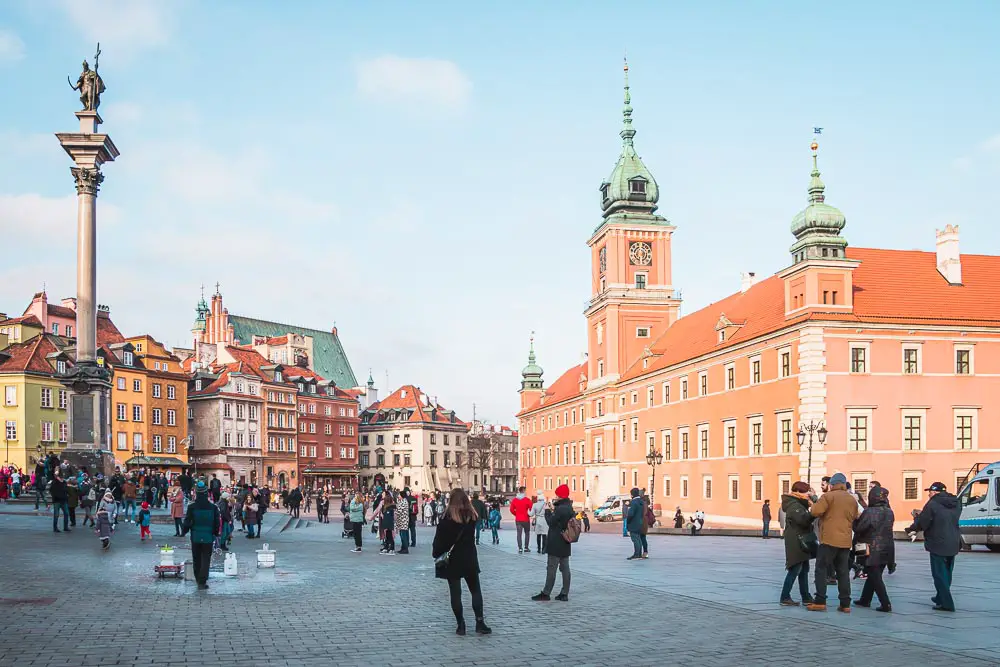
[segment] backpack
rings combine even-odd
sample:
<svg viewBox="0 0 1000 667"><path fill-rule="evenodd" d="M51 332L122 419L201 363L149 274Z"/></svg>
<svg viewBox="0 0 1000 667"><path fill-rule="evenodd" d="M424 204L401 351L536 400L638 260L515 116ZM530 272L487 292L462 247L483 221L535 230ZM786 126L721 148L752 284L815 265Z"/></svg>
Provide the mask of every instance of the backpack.
<svg viewBox="0 0 1000 667"><path fill-rule="evenodd" d="M648 505L645 509L645 520L648 527L652 527L656 524L656 519L655 514L651 508Z"/></svg>
<svg viewBox="0 0 1000 667"><path fill-rule="evenodd" d="M561 535L566 542L570 543L574 543L578 542L582 531L581 522L574 516L568 520L566 529L561 532Z"/></svg>

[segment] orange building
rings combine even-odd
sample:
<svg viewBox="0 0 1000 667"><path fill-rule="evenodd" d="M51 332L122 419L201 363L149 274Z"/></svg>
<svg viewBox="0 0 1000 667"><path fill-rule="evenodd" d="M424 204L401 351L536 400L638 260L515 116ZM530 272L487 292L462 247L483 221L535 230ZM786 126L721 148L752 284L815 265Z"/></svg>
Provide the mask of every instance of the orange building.
<svg viewBox="0 0 1000 667"><path fill-rule="evenodd" d="M792 221L791 266L760 282L745 273L740 291L682 318L669 267L674 226L656 213L659 189L635 152L626 77L624 147L612 176L601 185L603 220L589 240L592 263L592 297L587 308L588 358L545 389L532 347L522 378L520 424L521 480L531 491L569 484L575 503L592 507L633 487L649 489L657 506L690 514L702 509L715 524L759 526L763 500L775 502L800 478L818 487L820 477L843 471L858 489L876 480L888 489L900 521L925 501L924 487L939 480L956 492L976 463L1000 460L1000 448L979 437L1000 425L996 384L1000 369L1000 306L991 295L1000 277L1000 257L959 254L957 226L938 231L935 252L850 248L842 233L847 219L827 203L814 152L807 206Z"/></svg>

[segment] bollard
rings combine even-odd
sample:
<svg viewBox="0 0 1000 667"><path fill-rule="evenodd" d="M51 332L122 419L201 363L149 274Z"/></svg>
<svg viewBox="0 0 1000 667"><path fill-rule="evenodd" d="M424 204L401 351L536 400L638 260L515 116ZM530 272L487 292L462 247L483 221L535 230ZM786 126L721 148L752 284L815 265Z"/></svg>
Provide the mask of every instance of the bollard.
<svg viewBox="0 0 1000 667"><path fill-rule="evenodd" d="M193 560L188 560L183 563L184 571L184 581L195 581L194 577Z"/></svg>
<svg viewBox="0 0 1000 667"><path fill-rule="evenodd" d="M227 576L237 576L238 572L238 561L235 553L230 552L226 554L224 564L224 574Z"/></svg>

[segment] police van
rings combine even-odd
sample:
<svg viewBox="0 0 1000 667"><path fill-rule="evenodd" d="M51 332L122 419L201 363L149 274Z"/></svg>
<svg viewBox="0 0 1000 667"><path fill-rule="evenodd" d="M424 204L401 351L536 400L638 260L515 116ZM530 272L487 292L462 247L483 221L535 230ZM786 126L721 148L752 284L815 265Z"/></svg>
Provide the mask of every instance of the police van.
<svg viewBox="0 0 1000 667"><path fill-rule="evenodd" d="M625 502L630 499L629 495L622 494L618 495L609 496L603 504L594 510L594 517L601 522L623 520L623 507Z"/></svg>
<svg viewBox="0 0 1000 667"><path fill-rule="evenodd" d="M1000 462L989 464L978 464L970 472L970 480L962 489L958 495L961 508L960 531L965 545L984 545L991 551L1000 552Z"/></svg>

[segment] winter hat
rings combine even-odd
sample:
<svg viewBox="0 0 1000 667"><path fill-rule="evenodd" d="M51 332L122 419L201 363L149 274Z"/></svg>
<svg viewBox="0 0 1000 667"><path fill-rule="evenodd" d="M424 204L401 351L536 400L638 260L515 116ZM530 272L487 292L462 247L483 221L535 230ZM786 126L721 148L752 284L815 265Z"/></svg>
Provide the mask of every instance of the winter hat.
<svg viewBox="0 0 1000 667"><path fill-rule="evenodd" d="M569 487L565 484L561 484L556 488L555 493L556 497L561 499L565 499L569 497L570 493Z"/></svg>
<svg viewBox="0 0 1000 667"><path fill-rule="evenodd" d="M144 502L141 503L141 508L144 510L148 510L149 508L149 503L144 501Z"/></svg>
<svg viewBox="0 0 1000 667"><path fill-rule="evenodd" d="M839 484L847 485L847 477L842 473L835 473L831 478L829 483L831 486Z"/></svg>
<svg viewBox="0 0 1000 667"><path fill-rule="evenodd" d="M196 493L207 493L207 486L204 481L199 481L196 485Z"/></svg>

